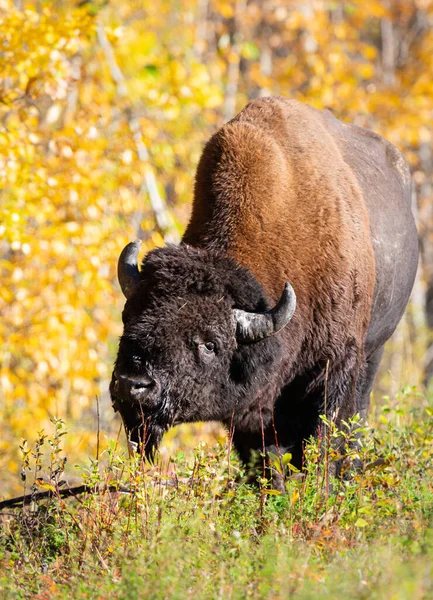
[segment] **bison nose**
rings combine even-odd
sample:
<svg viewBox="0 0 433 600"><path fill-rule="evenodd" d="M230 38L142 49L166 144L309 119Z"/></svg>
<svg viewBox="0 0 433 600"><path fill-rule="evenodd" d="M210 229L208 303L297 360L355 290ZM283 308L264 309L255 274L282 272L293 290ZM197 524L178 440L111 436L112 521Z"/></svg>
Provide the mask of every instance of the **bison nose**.
<svg viewBox="0 0 433 600"><path fill-rule="evenodd" d="M120 395L126 398L130 398L133 400L141 401L146 397L148 393L155 385L155 380L146 376L130 376L116 373L116 376L119 382L119 387Z"/></svg>

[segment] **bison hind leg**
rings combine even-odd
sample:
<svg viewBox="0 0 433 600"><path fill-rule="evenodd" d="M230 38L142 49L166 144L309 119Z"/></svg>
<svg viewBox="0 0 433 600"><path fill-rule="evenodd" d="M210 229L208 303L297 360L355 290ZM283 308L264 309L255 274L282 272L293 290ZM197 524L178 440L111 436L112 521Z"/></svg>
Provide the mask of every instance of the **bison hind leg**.
<svg viewBox="0 0 433 600"><path fill-rule="evenodd" d="M382 356L383 356L384 346L380 346L380 347L370 354L370 355L366 360L365 366L358 380L357 389L357 411L364 422L366 420L370 402L370 396L379 367Z"/></svg>

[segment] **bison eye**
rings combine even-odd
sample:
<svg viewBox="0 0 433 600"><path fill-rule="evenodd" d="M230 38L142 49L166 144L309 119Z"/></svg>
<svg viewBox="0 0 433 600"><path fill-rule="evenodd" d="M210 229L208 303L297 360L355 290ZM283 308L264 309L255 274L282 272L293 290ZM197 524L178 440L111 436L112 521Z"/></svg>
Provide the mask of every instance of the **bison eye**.
<svg viewBox="0 0 433 600"><path fill-rule="evenodd" d="M206 341L208 342L198 342L198 349L200 354L203 359L208 360L214 357L216 352L217 347L216 343L211 341Z"/></svg>

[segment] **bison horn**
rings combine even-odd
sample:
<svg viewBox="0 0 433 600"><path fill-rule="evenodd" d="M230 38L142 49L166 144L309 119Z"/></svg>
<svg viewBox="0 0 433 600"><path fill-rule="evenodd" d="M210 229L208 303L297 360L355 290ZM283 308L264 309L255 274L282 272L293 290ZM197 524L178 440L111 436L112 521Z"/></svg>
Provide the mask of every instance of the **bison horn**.
<svg viewBox="0 0 433 600"><path fill-rule="evenodd" d="M118 264L118 278L121 289L126 298L129 299L132 295L140 279L137 263L138 254L142 243L140 239L130 243L124 248L119 257Z"/></svg>
<svg viewBox="0 0 433 600"><path fill-rule="evenodd" d="M242 343L250 343L258 341L275 334L287 325L291 319L295 311L296 305L296 295L290 283L286 283L280 299L274 308L265 312L259 313L248 312L238 309L234 309L233 311L237 326L236 335L238 341Z"/></svg>

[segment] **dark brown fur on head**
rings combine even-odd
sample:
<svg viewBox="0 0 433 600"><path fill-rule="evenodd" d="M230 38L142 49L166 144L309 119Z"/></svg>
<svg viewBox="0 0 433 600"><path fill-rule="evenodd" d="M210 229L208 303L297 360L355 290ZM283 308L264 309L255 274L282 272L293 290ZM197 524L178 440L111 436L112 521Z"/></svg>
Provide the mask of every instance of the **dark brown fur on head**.
<svg viewBox="0 0 433 600"><path fill-rule="evenodd" d="M233 316L233 307L254 312L267 310L268 306L262 287L248 271L222 255L182 245L178 247L170 246L150 252L143 263L140 275L141 280L132 296L126 303L123 313L124 331L121 339L110 390L115 408L120 411L133 441L139 442L140 435L145 434L147 455L151 455L165 430L175 422L210 420L231 421L235 407L241 408L244 397L256 396L264 381L275 379L271 375L274 364L281 360L281 346L277 338L264 339L254 351L250 345L239 345L236 340L236 326ZM115 381L121 376L151 378L155 383L148 391L145 402L140 403L123 397ZM214 353L206 353L200 345L207 342L215 343ZM273 384L276 388L282 383L274 380Z"/></svg>

